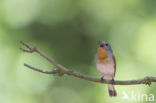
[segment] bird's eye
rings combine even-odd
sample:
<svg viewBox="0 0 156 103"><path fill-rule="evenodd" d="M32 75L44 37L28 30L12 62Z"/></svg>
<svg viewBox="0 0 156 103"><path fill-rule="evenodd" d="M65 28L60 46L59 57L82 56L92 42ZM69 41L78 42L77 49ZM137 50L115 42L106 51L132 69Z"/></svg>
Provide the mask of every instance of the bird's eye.
<svg viewBox="0 0 156 103"><path fill-rule="evenodd" d="M105 46L109 46L108 45L106 42Z"/></svg>

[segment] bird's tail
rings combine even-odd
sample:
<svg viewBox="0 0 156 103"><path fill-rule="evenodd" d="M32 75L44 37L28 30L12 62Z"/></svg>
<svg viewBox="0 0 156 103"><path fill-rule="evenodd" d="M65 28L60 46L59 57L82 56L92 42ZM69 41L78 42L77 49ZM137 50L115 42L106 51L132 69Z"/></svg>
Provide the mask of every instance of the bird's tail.
<svg viewBox="0 0 156 103"><path fill-rule="evenodd" d="M110 84L108 84L108 88L109 96L112 97L113 96L117 96L117 93L114 87L114 85Z"/></svg>

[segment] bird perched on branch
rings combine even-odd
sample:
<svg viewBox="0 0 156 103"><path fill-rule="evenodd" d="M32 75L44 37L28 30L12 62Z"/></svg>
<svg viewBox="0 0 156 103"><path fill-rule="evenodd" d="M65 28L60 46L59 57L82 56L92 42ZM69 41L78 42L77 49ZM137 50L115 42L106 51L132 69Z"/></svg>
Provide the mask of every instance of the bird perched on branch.
<svg viewBox="0 0 156 103"><path fill-rule="evenodd" d="M99 45L96 58L96 67L98 71L101 75L101 77L102 75L101 80L105 79L114 81L115 74L116 70L116 63L115 58L113 54L112 50L110 46L107 42L103 41L101 41L100 40ZM115 96L117 96L117 94L113 84L108 84L108 88L109 94L110 97Z"/></svg>

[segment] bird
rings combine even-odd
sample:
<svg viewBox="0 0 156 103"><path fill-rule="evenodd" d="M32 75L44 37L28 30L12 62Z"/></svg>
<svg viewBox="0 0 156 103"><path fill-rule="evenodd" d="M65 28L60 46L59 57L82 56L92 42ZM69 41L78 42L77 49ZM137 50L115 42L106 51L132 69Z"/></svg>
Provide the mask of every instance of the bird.
<svg viewBox="0 0 156 103"><path fill-rule="evenodd" d="M99 44L99 45L96 56L96 66L97 70L102 77L101 76L101 80L105 80L104 79L108 80L112 80L114 83L114 79L116 71L116 62L115 57L112 50L110 45L108 45L110 44L104 41L100 41ZM109 95L110 97L114 97L117 96L117 93L113 84L112 82L112 84L108 84L108 89Z"/></svg>

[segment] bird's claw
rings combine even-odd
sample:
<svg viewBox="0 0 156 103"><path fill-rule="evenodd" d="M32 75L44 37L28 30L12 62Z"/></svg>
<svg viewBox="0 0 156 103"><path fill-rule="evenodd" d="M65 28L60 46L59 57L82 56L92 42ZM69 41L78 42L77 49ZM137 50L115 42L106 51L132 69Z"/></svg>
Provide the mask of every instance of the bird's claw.
<svg viewBox="0 0 156 103"><path fill-rule="evenodd" d="M100 79L101 79L101 82L105 81L104 80L102 76Z"/></svg>
<svg viewBox="0 0 156 103"><path fill-rule="evenodd" d="M114 79L110 80L112 81L112 84L116 84L115 83Z"/></svg>

